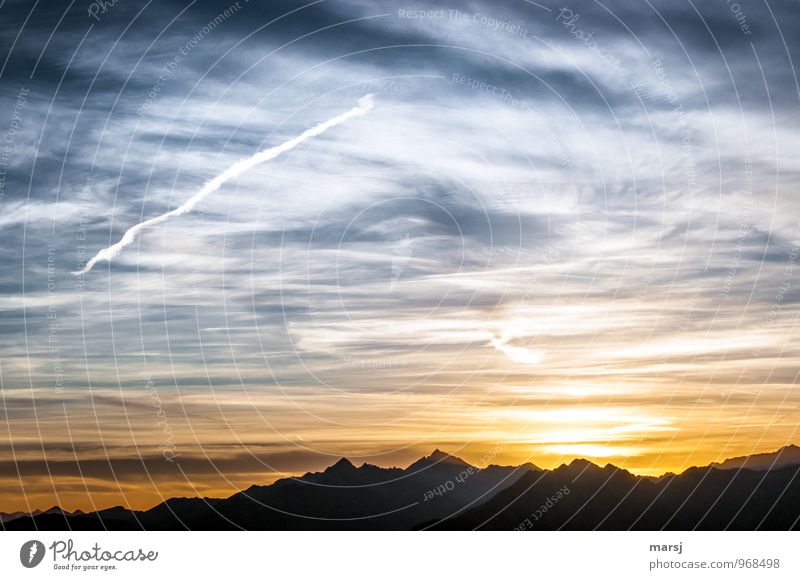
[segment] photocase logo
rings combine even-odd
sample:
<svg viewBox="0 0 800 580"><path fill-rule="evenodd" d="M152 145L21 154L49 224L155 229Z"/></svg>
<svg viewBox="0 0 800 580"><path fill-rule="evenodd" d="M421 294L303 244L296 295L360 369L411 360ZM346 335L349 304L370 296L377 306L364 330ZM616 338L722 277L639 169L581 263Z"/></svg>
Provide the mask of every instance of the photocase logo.
<svg viewBox="0 0 800 580"><path fill-rule="evenodd" d="M411 259L413 252L412 245L413 241L407 233L403 238L397 241L392 248L393 256L392 255L391 271L390 290L393 290L395 285L399 280L408 263Z"/></svg>
<svg viewBox="0 0 800 580"><path fill-rule="evenodd" d="M45 555L45 547L43 543L37 540L30 540L23 544L20 550L20 560L23 566L27 568L33 568L40 564Z"/></svg>

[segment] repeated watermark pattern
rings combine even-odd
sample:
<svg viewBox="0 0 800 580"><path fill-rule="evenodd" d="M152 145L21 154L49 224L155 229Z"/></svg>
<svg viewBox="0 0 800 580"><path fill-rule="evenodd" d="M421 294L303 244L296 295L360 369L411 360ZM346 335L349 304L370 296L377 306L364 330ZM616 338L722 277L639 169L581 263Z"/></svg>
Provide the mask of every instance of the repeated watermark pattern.
<svg viewBox="0 0 800 580"><path fill-rule="evenodd" d="M144 379L146 382L145 388L155 410L157 419L155 424L166 438L158 447L164 459L172 464L180 454L176 453L177 446L176 439L169 422L166 411L164 410L158 390L149 374L145 374Z"/></svg>
<svg viewBox="0 0 800 580"><path fill-rule="evenodd" d="M347 17L323 3L245 11L246 0L207 6L130 5L120 0L89 0L51 24L49 11L36 11L31 24L50 23L53 32L26 27L3 64L3 100L11 120L0 136L0 232L19 236L21 249L6 245L9 279L2 280L2 370L9 438L22 441L20 459L55 468L49 482L0 477L29 502L73 502L76 482L61 476L65 457L85 471L87 498L107 506L162 498L161 477L130 477L125 469L97 476L97 456L129 461L129 449L152 450L140 463L170 473L169 489L219 496L304 470L321 453L387 463L430 443L457 447L506 439L474 465L455 463L401 498L419 500L397 509L431 515L491 478L484 471L500 453L557 466L557 454L582 453L652 472L689 441L709 452L735 430L756 441L783 419L769 420L767 413L792 407L792 331L797 318L796 268L800 252L791 183L792 71L774 56L793 42L782 8L724 0L697 7L696 29L726 35L711 53L695 42L692 11L660 19L659 7L624 10L581 2L551 5L478 2L454 9L424 3L382 11L365 3L349 6ZM313 133L314 145L268 165L239 188L241 161L208 182L222 201L236 187L228 213L190 214L199 198L183 198L179 210L142 223L142 187L164 191L169 176L209 179L208 151L243 151L290 128L305 127L275 149L288 152ZM65 538L48 545L32 539L20 547L19 564L28 569L48 562L61 571L110 571L121 561L154 562L158 552L77 545ZM173 256L146 244L90 276L90 258L120 226L167 221ZM503 529L536 529L574 506L585 490L571 484L537 490L504 516ZM72 404L91 394L95 425L80 424L62 446L50 403ZM379 105L368 118L333 131L324 107L376 92ZM119 430L115 384L147 408ZM303 515L306 525L349 525L358 519L313 513ZM250 115L269 106L269 122L287 112L265 136ZM331 488L356 496L346 461ZM728 395L764 408L718 404L719 422L708 409ZM156 267L170 259L191 261L200 247L195 267ZM30 99L28 85L54 90L53 98ZM400 202L355 224L355 219L385 201ZM210 464L186 474L160 461L195 467L201 457ZM180 409L159 384L180 386ZM258 332L258 341L231 339L239 330ZM452 224L423 206L435 199ZM118 244L132 244L139 229L128 229ZM27 199L11 190L27 179ZM180 436L184 426L196 436L194 445ZM208 428L209 420L224 423L230 432ZM207 113L195 127L189 110ZM313 472L308 481L319 484L327 472ZM785 45L770 46L766 28ZM58 254L65 240L75 259ZM384 468L368 465L354 479ZM795 437L788 420L780 436ZM227 341L205 334L225 330ZM72 283L65 262L76 264Z"/></svg>
<svg viewBox="0 0 800 580"><path fill-rule="evenodd" d="M494 459L506 448L507 444L503 443L499 443L489 452L483 455L480 459L477 466L469 465L458 474L440 484L434 488L427 490L423 495L423 501L428 501L454 490L458 484L463 484L472 476L477 474L489 466Z"/></svg>
<svg viewBox="0 0 800 580"><path fill-rule="evenodd" d="M97 22L101 22L101 17L109 13L120 0L94 0L89 6L87 10L88 16Z"/></svg>
<svg viewBox="0 0 800 580"><path fill-rule="evenodd" d="M430 10L416 9L397 9L397 18L405 20L451 20L463 23L474 23L482 26L492 31L500 31L512 36L523 38L528 38L530 33L528 29L521 24L495 18L479 12L467 12L456 9L434 9Z"/></svg>
<svg viewBox="0 0 800 580"><path fill-rule="evenodd" d="M748 22L747 17L742 8L742 3L731 0L724 0L731 13L734 17L743 35L752 36L752 30Z"/></svg>
<svg viewBox="0 0 800 580"><path fill-rule="evenodd" d="M239 0L228 7L195 32L192 38L179 47L177 51L163 66L158 76L151 86L143 103L136 111L139 116L145 115L158 98L167 81L173 77L181 62L191 54L193 50L219 26L242 9L242 3L246 4L250 0Z"/></svg>
<svg viewBox="0 0 800 580"><path fill-rule="evenodd" d="M0 144L0 209L6 196L6 181L8 172L10 157L14 150L14 145L17 134L20 130L24 110L28 105L29 88L22 86L17 95L12 109L10 121Z"/></svg>
<svg viewBox="0 0 800 580"><path fill-rule="evenodd" d="M563 25L564 29L584 44L587 49L594 53L599 57L613 69L622 74L627 76L629 72L622 64L619 58L610 53L607 49L603 48L594 37L594 32L585 30L576 24L580 18L580 14L568 7L562 7L556 16L555 20Z"/></svg>
<svg viewBox="0 0 800 580"><path fill-rule="evenodd" d="M514 528L514 531L523 531L533 529L535 526L535 522L541 519L547 512L552 510L564 497L570 494L570 488L565 484L564 486L548 497L543 504L542 504L524 520Z"/></svg>

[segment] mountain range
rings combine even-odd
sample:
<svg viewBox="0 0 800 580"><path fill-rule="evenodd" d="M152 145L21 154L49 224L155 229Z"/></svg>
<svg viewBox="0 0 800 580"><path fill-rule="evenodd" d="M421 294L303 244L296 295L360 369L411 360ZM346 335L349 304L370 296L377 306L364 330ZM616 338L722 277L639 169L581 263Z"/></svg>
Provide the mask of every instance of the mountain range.
<svg viewBox="0 0 800 580"><path fill-rule="evenodd" d="M787 530L800 528L800 448L791 445L770 453L741 457L658 477L638 476L613 465L600 466L581 458L548 471L529 463L517 466L490 465L482 469L439 450L405 468L383 468L365 463L357 467L344 457L323 471L279 480L269 486L254 485L227 498L172 498L148 510L140 511L117 507L90 513L64 511L57 507L30 513L0 514L0 522L5 530L394 530L431 529L462 530L483 529L496 530L630 530L722 530Z"/></svg>

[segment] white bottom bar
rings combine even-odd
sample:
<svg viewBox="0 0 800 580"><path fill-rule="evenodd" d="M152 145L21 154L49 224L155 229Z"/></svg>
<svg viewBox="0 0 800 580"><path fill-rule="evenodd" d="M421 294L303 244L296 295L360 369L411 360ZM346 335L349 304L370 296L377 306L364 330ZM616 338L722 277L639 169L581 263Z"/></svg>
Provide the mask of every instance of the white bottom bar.
<svg viewBox="0 0 800 580"><path fill-rule="evenodd" d="M207 578L267 578L286 577L354 580L403 579L425 580L443 578L494 580L501 574L506 578L578 577L640 579L645 577L744 578L800 578L797 534L790 532L435 532L88 532L5 532L0 534L0 575L4 578L82 577L135 578L193 574ZM30 557L28 552L21 556L20 549L30 540L39 540L45 547L45 556L35 568L26 568L20 560ZM142 561L119 561L115 559L151 553L158 552L154 559ZM72 553L66 553L71 539Z"/></svg>

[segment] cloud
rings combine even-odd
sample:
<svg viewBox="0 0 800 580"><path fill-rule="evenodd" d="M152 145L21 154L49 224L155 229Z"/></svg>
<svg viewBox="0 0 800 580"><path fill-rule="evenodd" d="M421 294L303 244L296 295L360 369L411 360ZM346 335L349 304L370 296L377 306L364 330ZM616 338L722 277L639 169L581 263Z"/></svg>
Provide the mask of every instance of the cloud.
<svg viewBox="0 0 800 580"><path fill-rule="evenodd" d="M503 338L495 336L491 338L490 342L493 347L507 356L512 362L530 365L537 365L541 363L544 357L544 352L510 344L511 340L508 338Z"/></svg>

